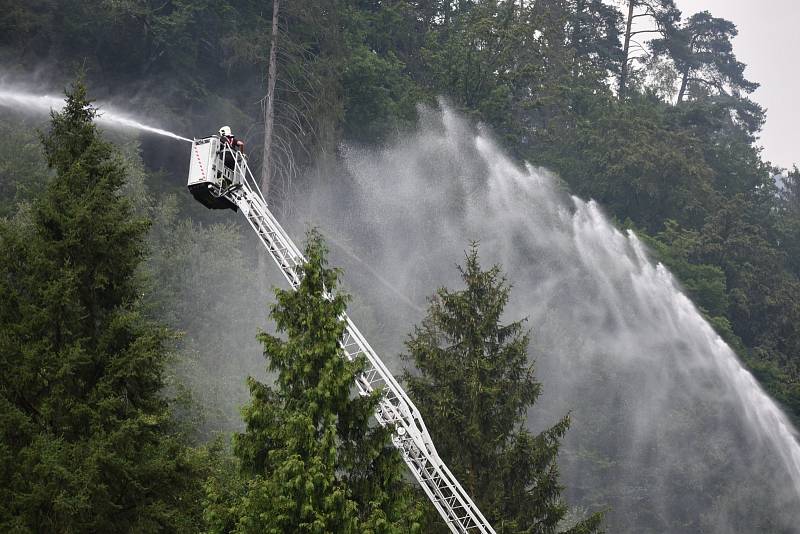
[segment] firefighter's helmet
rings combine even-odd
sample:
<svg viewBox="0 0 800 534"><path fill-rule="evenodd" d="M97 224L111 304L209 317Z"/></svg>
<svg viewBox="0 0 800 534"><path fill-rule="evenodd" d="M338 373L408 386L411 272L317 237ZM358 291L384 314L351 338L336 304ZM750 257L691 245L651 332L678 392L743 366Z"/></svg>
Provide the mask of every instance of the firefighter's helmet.
<svg viewBox="0 0 800 534"><path fill-rule="evenodd" d="M231 136L232 134L231 128L228 126L222 126L219 131L219 135L222 137Z"/></svg>

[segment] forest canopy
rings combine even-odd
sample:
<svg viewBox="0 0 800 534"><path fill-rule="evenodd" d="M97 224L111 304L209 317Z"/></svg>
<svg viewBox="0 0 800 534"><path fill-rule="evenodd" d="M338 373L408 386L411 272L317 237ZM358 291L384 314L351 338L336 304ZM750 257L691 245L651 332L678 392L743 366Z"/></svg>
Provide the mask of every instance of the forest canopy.
<svg viewBox="0 0 800 534"><path fill-rule="evenodd" d="M343 146L381 148L417 127L419 105L445 105L483 127L517 163L550 169L567 191L599 203L620 229L632 230L674 276L708 322L795 423L800 418L800 171L777 168L763 157L757 141L767 113L750 95L758 86L736 54L736 24L708 12L682 13L672 0L500 0L283 1L226 0L113 2L43 0L31 3L8 3L0 9L0 62L9 80L24 80L29 87L69 88L66 107L46 125L14 110L1 109L0 131L15 142L0 147L2 334L0 338L0 496L8 505L0 513L2 529L84 531L195 531L202 522L217 531L253 528L248 507L287 480L265 477L266 466L282 464L285 477L304 475L288 464L294 453L281 428L260 428L259 403L283 410L276 419L302 417L290 391L270 390L273 377L293 370L274 361L268 371L255 338L271 298L256 242L242 223L221 222L180 192L186 158L161 138L100 134L90 97L125 105L179 132L213 132L226 123L246 139L249 159L278 215L292 214L298 192L349 185L328 182L339 173ZM385 437L351 413L369 447L340 437L332 404L307 436L310 442L328 437L338 445L314 451L319 474L330 487L349 487L336 503L320 503L324 524L386 532L433 528L424 503L401 479L398 458L384 453ZM491 475L470 487L492 487L484 501L494 513L514 511L508 532L552 522L534 533L564 530L567 513L555 473L529 475L526 489L546 480L545 512L531 520L503 495L529 498L527 490L503 493ZM506 458L540 439L554 464L559 441L568 433L565 413L546 434L529 434L521 417L538 397L537 381L514 359L520 398L504 430ZM425 377L425 344L435 347L443 304L462 297L455 288L435 294L431 314L408 340L409 390L425 400L448 373ZM269 356L279 357L291 342L292 297L280 292L273 316L290 341L260 334ZM377 461L374 472L337 471L327 452ZM282 440L269 461L250 439L269 430ZM467 274L488 276L505 304L499 270L480 271L476 254L468 256ZM572 523L590 531L600 525L597 506ZM388 495L376 491L375 475L400 488ZM452 453L463 435L437 436ZM519 323L510 323L519 346L529 341ZM646 519L654 532L672 528L656 518ZM324 256L322 242L313 237L310 252ZM452 410L445 396L425 404ZM228 328L218 329L219 317L235 317ZM467 464L454 464L462 477L473 472ZM375 318L370 331L388 328ZM606 503L602 490L590 502ZM292 507L279 502L275 515ZM686 532L700 524L687 518ZM486 439L473 428L469 439Z"/></svg>

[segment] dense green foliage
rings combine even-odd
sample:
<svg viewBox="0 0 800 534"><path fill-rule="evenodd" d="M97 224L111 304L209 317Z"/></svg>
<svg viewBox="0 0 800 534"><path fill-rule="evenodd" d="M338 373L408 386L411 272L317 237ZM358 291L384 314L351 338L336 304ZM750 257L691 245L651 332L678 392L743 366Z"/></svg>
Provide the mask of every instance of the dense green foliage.
<svg viewBox="0 0 800 534"><path fill-rule="evenodd" d="M323 172L301 172L314 162L324 168L343 140L380 144L414 123L416 104L443 96L449 105L489 127L514 157L553 169L574 193L597 199L621 225L634 229L679 279L698 307L769 391L796 419L800 416L800 174L795 167L776 184L777 169L763 159L756 144L765 113L748 95L756 86L734 54L736 25L705 12L683 16L671 0L538 0L529 2L408 0L307 0L281 3L276 118L278 185L270 191L276 208L290 210L291 191L329 177ZM200 440L237 429L236 406L247 398L241 364L256 312L245 288L252 285L253 248L237 227L209 224L213 217L191 205L188 196L171 197L185 170L172 145L144 138L142 150L126 151L129 172L143 157L142 183L135 186L136 213L156 221L149 233L151 283L137 279L146 225L119 194L124 170L90 125L91 112L74 108L57 118L43 159L30 121L12 115L0 122L0 133L15 140L0 147L2 270L2 449L2 526L47 530L42 521L57 517L64 530L114 530L91 520L111 509L118 529L180 528L197 510L173 507L195 470L170 421L165 401L156 395L168 378L168 389L191 388L196 406L178 411ZM211 131L228 122L258 148L272 14L269 2L246 0L169 0L126 2L39 0L0 8L0 59L6 72L42 84L41 70L58 85L70 81L81 66L94 92L190 133ZM245 496L269 495L280 477L307 477L289 465L290 444L284 430L256 417L256 410L279 410L286 417L302 417L282 404L289 394L253 382L247 429L236 443L245 470L238 475L235 462L221 462L209 486L211 521L221 530L251 516ZM172 335L147 320L152 315L185 333L173 376L164 377L165 343ZM627 46L629 12L655 30L647 59ZM275 461L284 470L273 471L246 439L267 431L282 439ZM517 517L525 491L502 503L494 489L485 497L494 517ZM446 432L430 426L442 450L457 449L454 436L483 435L471 426ZM319 442L313 452L326 484L342 484ZM522 379L516 413L535 399L533 381ZM537 440L506 425L508 443L493 453L512 454L514 440ZM340 503L356 503L357 521L369 521L362 497L344 492ZM551 501L539 517L560 517L562 505ZM545 448L552 460L563 423ZM267 340L270 355L283 355L284 346ZM113 472L129 477L124 497ZM260 151L249 147L252 166L259 166ZM150 477L171 482L161 486L142 483ZM458 473L470 481L468 460ZM501 471L483 480L496 485ZM220 329L220 318L237 318ZM426 390L412 379L417 396Z"/></svg>
<svg viewBox="0 0 800 534"><path fill-rule="evenodd" d="M526 415L540 394L541 385L536 381L527 351L530 340L521 320L504 325L501 319L511 291L498 266L483 271L479 265L477 246L467 253L465 265L459 268L465 287L457 292L442 288L432 297L427 315L407 341L408 358L420 372L406 375L411 396L417 401L441 456L498 532L549 534L558 532L568 508L560 496L556 458L561 440L569 426L569 417L564 417L552 427L536 435L523 428ZM598 531L602 515L596 514L563 531L572 534L586 534Z"/></svg>
<svg viewBox="0 0 800 534"><path fill-rule="evenodd" d="M100 138L92 122L95 112L87 100L83 86L78 85L69 93L65 110L53 115L51 131L42 138L47 162L55 175L31 207L0 223L0 243L4 251L0 265L0 401L0 529L17 532L110 532L186 530L199 520L198 466L173 423L168 403L162 396L170 332L145 318L141 312L140 285L136 272L144 257L144 241L149 222L133 215L131 203L120 192L126 173L109 145Z"/></svg>
<svg viewBox="0 0 800 534"><path fill-rule="evenodd" d="M277 374L274 388L250 378L251 402L242 410L247 429L234 437L234 452L240 463L243 480L234 479L212 480L208 485L208 502L206 514L212 532L287 532L396 533L415 532L419 528L413 495L403 479L405 469L399 454L391 445L388 429L369 423L379 398L379 391L370 396L351 398L353 376L365 366L363 358L350 361L343 357L339 342L346 328L340 315L345 311L347 297L337 290L339 272L326 266L326 251L319 235L311 232L305 252L308 262L301 269L302 281L296 290L276 290L277 302L270 311L278 330L286 335L286 340L264 333L260 334L270 370Z"/></svg>

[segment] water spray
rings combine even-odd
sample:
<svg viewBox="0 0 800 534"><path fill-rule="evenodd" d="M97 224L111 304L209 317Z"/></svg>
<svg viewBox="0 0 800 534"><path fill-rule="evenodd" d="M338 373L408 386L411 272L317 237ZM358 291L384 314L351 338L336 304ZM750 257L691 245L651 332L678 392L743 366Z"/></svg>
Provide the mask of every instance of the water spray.
<svg viewBox="0 0 800 534"><path fill-rule="evenodd" d="M48 113L52 110L61 110L66 102L61 98L49 95L36 95L14 90L0 89L0 106L12 108L17 110L22 109L36 113ZM169 131L159 128L147 125L133 118L128 114L118 111L107 105L100 103L96 119L98 123L105 124L112 127L135 129L192 143L192 140Z"/></svg>
<svg viewBox="0 0 800 534"><path fill-rule="evenodd" d="M137 129L191 143L192 140L169 131L162 129L146 125L127 116L118 112L110 112L107 107L101 109L98 115L98 122L111 124L126 128Z"/></svg>
<svg viewBox="0 0 800 534"><path fill-rule="evenodd" d="M383 148L346 150L336 179L314 184L291 198L296 220L311 220L358 255L369 255L371 268L409 298L432 294L440 287L463 288L463 280L453 265L472 241L480 241L484 266L500 263L513 285L504 320L527 318L531 334L530 355L544 392L528 415L528 430L536 434L570 412L573 423L563 443L558 464L568 501L584 509L608 508L606 530L626 534L645 532L696 533L797 532L800 521L800 446L795 428L692 303L664 266L652 261L637 236L620 232L603 214L599 204L566 195L558 178L540 169L519 166L493 142L445 107L443 111L422 109L418 130ZM353 293L360 294L381 334L381 344L401 350L418 315L399 308L392 288L376 283L364 264L343 254Z"/></svg>

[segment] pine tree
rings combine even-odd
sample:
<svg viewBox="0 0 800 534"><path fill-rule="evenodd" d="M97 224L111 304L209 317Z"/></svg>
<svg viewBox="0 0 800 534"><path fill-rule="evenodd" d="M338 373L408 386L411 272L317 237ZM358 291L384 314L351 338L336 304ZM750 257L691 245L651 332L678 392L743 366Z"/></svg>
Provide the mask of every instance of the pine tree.
<svg viewBox="0 0 800 534"><path fill-rule="evenodd" d="M477 246L473 245L460 272L466 287L460 291L441 289L432 297L427 315L407 341L408 359L416 365L419 374L405 374L411 395L421 412L441 456L498 532L555 533L568 508L560 497L556 459L561 440L570 425L568 416L536 436L524 429L526 413L540 395L541 387L527 358L528 335L521 320L503 325L501 318L511 290L497 265L486 271L480 268ZM596 514L565 531L572 533L598 532L601 516Z"/></svg>
<svg viewBox="0 0 800 534"><path fill-rule="evenodd" d="M700 95L716 92L738 96L740 92L749 93L758 88L759 84L748 80L744 76L745 65L738 61L733 51L732 40L738 33L736 26L730 21L713 16L707 11L692 14L680 27L672 28L665 37L653 40L649 45L655 56L667 56L672 60L681 78L677 99L679 103L684 101L684 97L691 94L692 88Z"/></svg>
<svg viewBox="0 0 800 534"><path fill-rule="evenodd" d="M347 296L337 291L339 272L326 266L326 250L318 233L311 231L305 253L308 262L302 267L302 281L296 291L276 290L277 302L270 310L278 331L286 334L286 341L263 332L258 337L264 345L269 369L277 375L274 388L250 378L251 402L243 409L246 431L234 437L234 452L240 461L245 490L238 495L226 483L209 484L207 498L207 517L212 532L349 532L401 533L418 531L416 506L404 481L404 468L400 456L390 445L389 430L370 423L369 419L379 398L377 394L367 397L352 398L353 377L364 365L364 360L346 361L338 344L346 326L340 316L346 309Z"/></svg>
<svg viewBox="0 0 800 534"><path fill-rule="evenodd" d="M188 530L196 521L193 491L198 479L196 466L171 420L168 403L161 393L170 332L141 315L137 270L145 255L143 243L149 224L134 216L129 201L119 193L126 177L111 145L101 139L93 123L95 113L80 82L67 94L65 110L52 114L52 128L42 139L48 165L55 173L42 196L14 220L0 221L0 295L0 456L0 530L6 532L140 532Z"/></svg>

